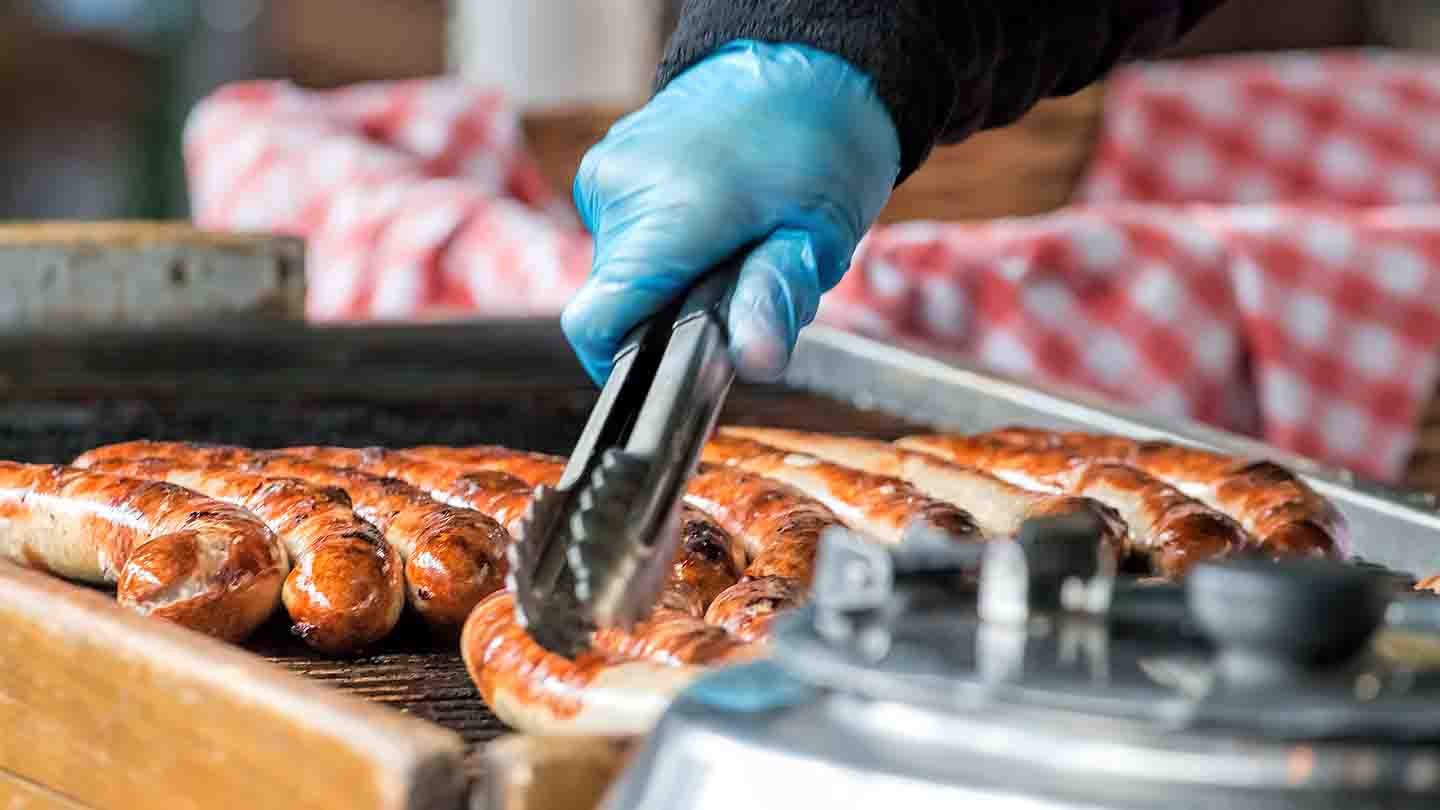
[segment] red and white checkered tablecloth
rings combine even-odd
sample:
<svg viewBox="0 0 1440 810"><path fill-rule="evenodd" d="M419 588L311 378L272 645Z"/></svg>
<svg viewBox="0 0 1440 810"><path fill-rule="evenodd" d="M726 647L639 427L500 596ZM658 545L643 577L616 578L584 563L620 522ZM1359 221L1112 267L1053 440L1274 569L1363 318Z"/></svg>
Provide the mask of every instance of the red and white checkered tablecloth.
<svg viewBox="0 0 1440 810"><path fill-rule="evenodd" d="M1087 388L1160 414L1193 418L1261 436L1277 445L1385 479L1399 475L1413 444L1417 417L1435 389L1440 341L1440 208L1427 205L1440 190L1440 134L1440 82L1423 76L1440 70L1440 62L1381 55L1292 55L1137 67L1115 78L1098 158L1084 182L1079 206L1047 216L972 224L915 223L875 228L860 247L854 269L822 305L821 319L859 332L927 341L1006 373ZM495 94L446 80L365 85L313 93L282 83L248 83L224 89L198 107L185 134L195 216L204 227L281 230L309 238L310 315L317 320L556 314L587 274L592 246L560 197L543 185L522 143L517 115ZM1398 124L1378 113L1399 107Z"/></svg>
<svg viewBox="0 0 1440 810"><path fill-rule="evenodd" d="M1169 208L1121 205L1077 208L1049 216L971 225L916 223L877 229L863 244L853 270L822 305L822 318L876 337L896 336L940 346L1014 376L1049 380L1098 392L1161 415L1192 418L1255 435L1294 451L1388 479L1404 470L1421 410L1435 390L1440 349L1440 209L1389 209L1333 214L1280 206Z"/></svg>
<svg viewBox="0 0 1440 810"><path fill-rule="evenodd" d="M1147 64L1118 72L1107 85L1105 121L1094 164L1077 195L1082 202L1123 202L1247 204L1285 202L1359 207L1440 203L1440 59L1383 50L1291 53Z"/></svg>
<svg viewBox="0 0 1440 810"><path fill-rule="evenodd" d="M327 92L306 91L282 82L251 82L228 86L202 102L192 114L184 138L194 219L204 228L277 231L307 237L308 315L315 320L424 319L462 314L541 315L557 313L588 272L591 244L565 200L547 186L523 144L519 118L499 94L440 79L359 85Z"/></svg>

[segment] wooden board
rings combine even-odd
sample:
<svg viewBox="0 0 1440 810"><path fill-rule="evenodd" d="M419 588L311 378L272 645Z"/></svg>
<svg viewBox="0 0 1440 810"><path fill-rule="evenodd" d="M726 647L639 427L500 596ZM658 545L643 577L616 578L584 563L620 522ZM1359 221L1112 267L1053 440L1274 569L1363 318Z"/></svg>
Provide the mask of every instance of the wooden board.
<svg viewBox="0 0 1440 810"><path fill-rule="evenodd" d="M0 333L63 333L79 328L168 325L212 321L219 316L261 319L303 321L305 292L303 243L288 237L212 233L173 223L110 223L37 223L0 226Z"/></svg>
<svg viewBox="0 0 1440 810"><path fill-rule="evenodd" d="M339 693L280 671L249 653L168 624L131 614L100 594L0 562L0 729L0 771L96 810L143 808L267 808L457 810L464 796L463 744L459 736L435 725Z"/></svg>
<svg viewBox="0 0 1440 810"><path fill-rule="evenodd" d="M472 796L472 808L488 810L594 810L602 801L606 792L628 762L636 741L632 739L603 737L551 737L512 735L493 741L481 755L476 756L472 772L479 786Z"/></svg>

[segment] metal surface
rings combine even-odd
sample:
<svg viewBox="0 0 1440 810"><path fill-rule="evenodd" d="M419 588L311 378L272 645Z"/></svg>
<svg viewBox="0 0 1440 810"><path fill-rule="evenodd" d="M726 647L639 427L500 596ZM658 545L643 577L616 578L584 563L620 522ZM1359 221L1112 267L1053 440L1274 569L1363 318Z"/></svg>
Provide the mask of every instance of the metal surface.
<svg viewBox="0 0 1440 810"><path fill-rule="evenodd" d="M981 799L1003 807L1364 808L1428 807L1440 800L1440 673L1435 661L1391 656L1369 643L1391 583L1379 572L1330 561L1267 563L1246 560L1201 564L1206 579L1184 600L1205 637L1134 635L1103 617L1052 610L1056 583L1114 577L1095 566L1100 534L1057 536L1056 527L1035 524L1015 543L996 541L989 546L1021 546L1008 562L987 556L977 589L964 585L965 558L942 555L881 560L840 531L828 533L821 551L815 602L777 623L772 661L719 672L682 694L608 798L607 808L684 810L726 806L789 807L801 796L808 807L881 801L917 807L944 807ZM1331 657L1309 658L1294 639L1322 639L1323 625L1351 620L1359 632ZM1241 675L1226 665L1242 649L1247 658L1292 661L1281 682ZM1295 606L1254 624L1254 607ZM1009 605L982 617L978 605Z"/></svg>
<svg viewBox="0 0 1440 810"><path fill-rule="evenodd" d="M725 310L738 267L730 265L701 280L683 299L637 328L622 345L599 399L554 491L543 490L534 500L510 552L510 584L516 595L517 619L544 648L571 657L587 650L594 629L631 627L652 611L676 551L678 508L686 481L692 474L735 377L724 326Z"/></svg>

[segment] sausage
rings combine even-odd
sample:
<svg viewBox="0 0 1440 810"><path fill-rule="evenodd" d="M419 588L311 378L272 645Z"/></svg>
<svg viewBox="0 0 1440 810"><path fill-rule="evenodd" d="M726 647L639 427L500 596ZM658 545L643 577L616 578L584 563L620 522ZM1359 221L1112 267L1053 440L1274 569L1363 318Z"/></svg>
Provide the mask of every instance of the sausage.
<svg viewBox="0 0 1440 810"><path fill-rule="evenodd" d="M1247 531L1259 539L1262 549L1275 557L1312 556L1343 558L1351 552L1347 522L1335 507L1290 470L1267 460L1245 460L1214 452L1158 441L1140 441L1121 437L1073 432L1055 432L1014 426L985 435L998 441L1032 447L1043 447L1128 464L1166 482L1236 519Z"/></svg>
<svg viewBox="0 0 1440 810"><path fill-rule="evenodd" d="M737 660L754 655L755 651L746 645L747 639L738 639L722 628L689 614L659 608L646 620L638 624L629 632L609 629L596 632L592 640L593 648L609 656L624 660L641 660L678 666L701 665Z"/></svg>
<svg viewBox="0 0 1440 810"><path fill-rule="evenodd" d="M1057 491L1093 498L1115 509L1130 529L1129 548L1145 551L1156 574L1178 578L1198 562L1242 551L1251 546L1251 539L1235 521L1169 485L1125 464L1098 462L1060 450L1030 449L1001 442L955 436L931 436L903 438L896 444L905 449L929 453L951 462L980 469L1024 487Z"/></svg>
<svg viewBox="0 0 1440 810"><path fill-rule="evenodd" d="M126 607L229 641L242 641L278 607L289 563L286 552L271 530L245 510L168 483L143 481L70 467L0 462L0 556L62 577L94 583L116 584L118 601Z"/></svg>
<svg viewBox="0 0 1440 810"><path fill-rule="evenodd" d="M824 504L849 527L887 543L897 544L911 531L924 527L939 530L961 541L979 540L980 532L972 516L959 507L927 496L911 485L899 479L874 475L820 460L810 455L790 453L748 440L717 434L704 447L702 458L705 463L730 465L792 486Z"/></svg>
<svg viewBox="0 0 1440 810"><path fill-rule="evenodd" d="M492 470L516 476L533 486L555 487L562 477L566 463L565 459L557 456L486 445L465 447L423 446L404 449L404 453L472 470Z"/></svg>
<svg viewBox="0 0 1440 810"><path fill-rule="evenodd" d="M177 442L146 440L135 440L96 447L80 455L72 462L74 466L84 468L93 466L100 462L113 461L127 462L148 459L165 459L192 462L207 462L213 465L234 465L242 462L258 452L247 448L195 442Z"/></svg>
<svg viewBox="0 0 1440 810"><path fill-rule="evenodd" d="M699 619L704 619L706 606L698 589L688 583L672 581L664 587L657 601L656 610L665 610Z"/></svg>
<svg viewBox="0 0 1440 810"><path fill-rule="evenodd" d="M777 616L803 602L807 589L796 579L770 576L745 580L724 591L712 602L705 616L706 622L723 629L743 641L755 642L767 640L770 626Z"/></svg>
<svg viewBox="0 0 1440 810"><path fill-rule="evenodd" d="M508 533L494 520L480 513L443 504L404 482L268 452L235 447L156 442L135 442L95 449L77 459L77 464L92 463L109 458L152 457L186 460L196 463L227 464L271 477L298 478L319 486L340 488L349 495L359 515L376 526L404 560L409 601L430 626L441 631L459 630L472 607L487 595L503 587L506 568L504 550L509 541Z"/></svg>
<svg viewBox="0 0 1440 810"><path fill-rule="evenodd" d="M694 617L659 616L659 626L641 626L629 639L597 635L597 648L573 660L546 651L533 641L515 621L512 594L500 591L480 603L466 621L461 639L461 653L471 677L489 707L503 721L521 731L537 734L641 734L651 727L674 696L710 666L750 659L759 652L757 647L717 637L718 628L696 625ZM658 660L619 658L618 651L655 656ZM646 635L657 633L661 637L649 642ZM682 623L665 628L667 621Z"/></svg>
<svg viewBox="0 0 1440 810"><path fill-rule="evenodd" d="M673 572L666 587L695 592L702 610L720 594L739 580L745 567L745 558L738 545L724 529L700 511L688 505L681 505L680 539L673 565Z"/></svg>
<svg viewBox="0 0 1440 810"><path fill-rule="evenodd" d="M378 530L355 514L348 496L341 490L319 487L297 479L273 478L223 467L160 459L129 461L114 459L95 463L90 469L139 479L172 483L249 510L267 524L285 547L294 565L282 589L282 601L294 624L295 633L315 649L332 654L351 654L387 636L398 622L405 600L402 562Z"/></svg>
<svg viewBox="0 0 1440 810"><path fill-rule="evenodd" d="M532 486L520 478L497 469L468 469L459 465L432 460L420 455L374 447L357 449L332 447L297 447L278 451L332 465L350 467L399 479L425 490L441 501L479 511L503 523L514 536L531 500ZM703 609L717 594L737 581L745 562L724 530L705 519L697 512L688 512L681 516L682 537L675 561L675 578L696 588ZM530 462L534 454L517 454ZM563 460L553 459L554 465L563 467Z"/></svg>
<svg viewBox="0 0 1440 810"><path fill-rule="evenodd" d="M1084 514L1094 518L1106 530L1104 541L1118 552L1128 552L1126 526L1114 510L1090 498L1058 495L1026 489L979 470L954 464L926 454L904 450L886 442L781 429L726 427L720 433L756 441L789 451L803 451L821 459L875 474L899 478L917 487L926 495L956 504L972 513L986 538L1007 538L1016 536L1024 522L1033 518Z"/></svg>
<svg viewBox="0 0 1440 810"><path fill-rule="evenodd" d="M533 486L517 476L499 470L479 469L472 470L385 448L294 447L278 451L284 454L306 458L331 466L352 468L376 475L397 479L423 490L439 501L458 507L475 510L494 519L515 535L532 499Z"/></svg>
<svg viewBox="0 0 1440 810"><path fill-rule="evenodd" d="M744 572L745 578L717 595L709 604L704 619L747 641L763 641L774 615L802 603L811 583L821 536L829 528L841 525L839 519L823 504L788 485L730 467L702 464L687 486L687 501L714 519L741 543L748 560Z"/></svg>
<svg viewBox="0 0 1440 810"><path fill-rule="evenodd" d="M743 574L748 577L782 577L796 580L805 588L810 585L821 536L825 530L842 524L832 511L823 504L786 484L726 466L702 464L687 486L686 500L708 515L738 541L747 559Z"/></svg>
<svg viewBox="0 0 1440 810"><path fill-rule="evenodd" d="M337 487L347 491L360 514L381 529L406 562L406 577L410 602L429 625L441 631L460 628L472 608L486 596L503 587L507 566L504 554L511 537L496 521L476 511L445 505L405 482L289 457L257 455L246 467L267 475L297 477L319 485Z"/></svg>

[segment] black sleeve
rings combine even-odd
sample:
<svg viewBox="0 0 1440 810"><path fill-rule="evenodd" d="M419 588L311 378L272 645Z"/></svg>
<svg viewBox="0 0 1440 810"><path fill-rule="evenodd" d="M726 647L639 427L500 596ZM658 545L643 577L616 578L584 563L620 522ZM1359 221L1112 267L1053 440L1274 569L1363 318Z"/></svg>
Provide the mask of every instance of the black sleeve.
<svg viewBox="0 0 1440 810"><path fill-rule="evenodd" d="M1117 64L1148 55L1171 44L1224 0L686 0L675 32L659 68L657 88L719 46L736 39L800 43L839 55L872 76L896 123L902 143L902 180L923 162L935 144L960 141L976 131L1010 124L1045 97L1071 94L1091 84Z"/></svg>

